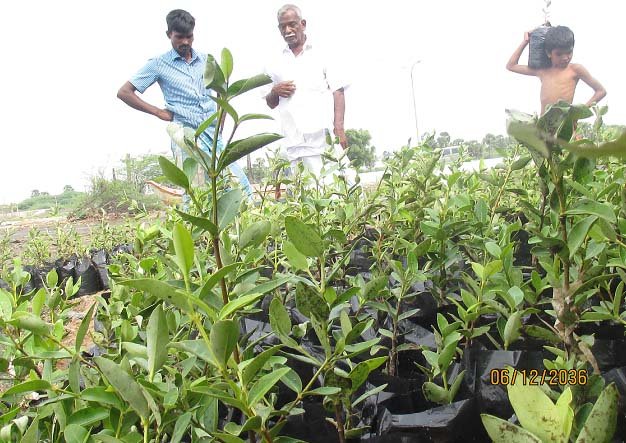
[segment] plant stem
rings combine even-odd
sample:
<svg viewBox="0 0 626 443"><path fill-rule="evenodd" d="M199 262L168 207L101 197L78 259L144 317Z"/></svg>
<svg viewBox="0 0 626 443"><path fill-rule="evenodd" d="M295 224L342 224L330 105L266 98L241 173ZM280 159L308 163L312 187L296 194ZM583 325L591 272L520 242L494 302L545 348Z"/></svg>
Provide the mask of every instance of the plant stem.
<svg viewBox="0 0 626 443"><path fill-rule="evenodd" d="M346 441L345 436L344 423L342 414L342 410L339 402L336 402L334 406L335 408L335 413L336 425L338 433L339 441L341 443L345 443Z"/></svg>

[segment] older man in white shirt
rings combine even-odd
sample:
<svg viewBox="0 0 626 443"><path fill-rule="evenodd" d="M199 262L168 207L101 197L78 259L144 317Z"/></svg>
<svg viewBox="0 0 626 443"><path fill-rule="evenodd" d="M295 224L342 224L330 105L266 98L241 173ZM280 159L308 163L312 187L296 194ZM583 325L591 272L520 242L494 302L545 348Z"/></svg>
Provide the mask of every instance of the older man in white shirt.
<svg viewBox="0 0 626 443"><path fill-rule="evenodd" d="M337 76L337 71L327 59L327 55L311 44L305 33L306 23L299 8L291 3L280 8L278 12L278 27L287 45L279 56L270 62L266 68L266 73L274 80L271 90L265 97L268 106L278 111L282 125L283 141L287 157L293 165L301 161L309 171L318 175L323 166L321 155L328 147L327 132L332 126L334 133L343 149L348 149L344 126L345 102L344 89L348 85ZM335 114L330 116L333 109Z"/></svg>

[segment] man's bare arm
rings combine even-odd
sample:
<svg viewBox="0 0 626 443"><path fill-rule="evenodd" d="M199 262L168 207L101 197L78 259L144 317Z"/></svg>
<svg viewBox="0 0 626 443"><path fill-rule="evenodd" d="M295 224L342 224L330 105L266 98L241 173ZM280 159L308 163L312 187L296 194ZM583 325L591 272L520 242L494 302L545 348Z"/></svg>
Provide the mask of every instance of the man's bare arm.
<svg viewBox="0 0 626 443"><path fill-rule="evenodd" d="M347 138L345 132L344 126L345 106L345 97L344 90L345 89L341 88L333 92L334 106L334 131L335 135L339 138L339 142L343 149L347 149Z"/></svg>
<svg viewBox="0 0 626 443"><path fill-rule="evenodd" d="M600 100L606 96L606 90L600 83L600 82L590 75L586 68L581 65L577 64L571 64L580 79L595 91L594 92L593 96L587 101L586 105L589 106L599 102Z"/></svg>
<svg viewBox="0 0 626 443"><path fill-rule="evenodd" d="M118 90L117 97L129 106L135 109L155 116L164 121L173 121L173 114L168 110L159 108L148 103L143 100L137 95L135 86L131 82L127 82Z"/></svg>
<svg viewBox="0 0 626 443"><path fill-rule="evenodd" d="M509 60L506 65L506 69L513 72L525 75L537 76L537 70L533 69L526 65L520 65L519 60L524 50L529 42L529 32L525 33L523 42L519 45L511 56Z"/></svg>

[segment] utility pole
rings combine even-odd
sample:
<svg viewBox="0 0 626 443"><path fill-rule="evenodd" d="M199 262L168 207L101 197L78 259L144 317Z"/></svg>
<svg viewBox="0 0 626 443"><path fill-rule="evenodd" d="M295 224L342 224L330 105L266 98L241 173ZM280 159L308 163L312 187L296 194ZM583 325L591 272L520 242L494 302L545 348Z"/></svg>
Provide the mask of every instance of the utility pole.
<svg viewBox="0 0 626 443"><path fill-rule="evenodd" d="M421 63L421 60L416 60L411 66L410 71L411 83L413 103L414 113L415 124L416 138L416 143L419 144L419 138L418 121L416 101L414 84L413 71L414 67L418 64Z"/></svg>

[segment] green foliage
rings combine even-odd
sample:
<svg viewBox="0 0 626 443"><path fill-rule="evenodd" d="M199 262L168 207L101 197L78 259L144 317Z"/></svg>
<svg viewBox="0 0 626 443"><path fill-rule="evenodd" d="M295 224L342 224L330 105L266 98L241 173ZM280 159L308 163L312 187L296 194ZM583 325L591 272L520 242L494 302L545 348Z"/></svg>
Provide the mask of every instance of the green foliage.
<svg viewBox="0 0 626 443"><path fill-rule="evenodd" d="M375 146L370 146L371 136L367 130L361 129L349 129L345 130L349 148L347 152L348 157L351 161L353 166L357 169L364 168L368 169L373 167L376 161L375 154Z"/></svg>
<svg viewBox="0 0 626 443"><path fill-rule="evenodd" d="M550 388L525 384L521 374L516 377L513 369L509 367L509 376L512 382L507 385L510 402L521 425L519 426L487 414L481 414L483 423L490 437L495 443L552 442L568 443L573 429L574 419L574 411L571 406L572 400L572 393L569 387L562 391L555 404L543 390ZM582 419L582 427L575 441L580 443L592 441L597 442L603 442L610 441L614 433L617 422L618 392L614 384L610 384L602 392L586 417Z"/></svg>

